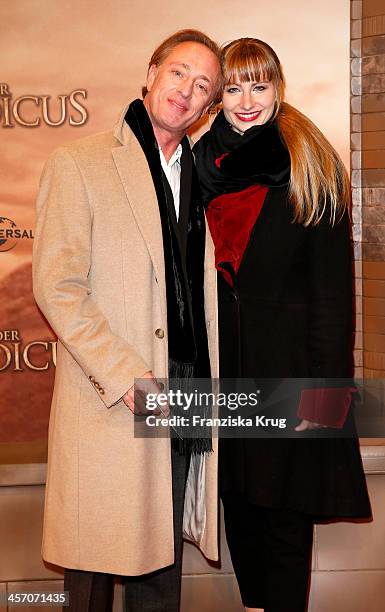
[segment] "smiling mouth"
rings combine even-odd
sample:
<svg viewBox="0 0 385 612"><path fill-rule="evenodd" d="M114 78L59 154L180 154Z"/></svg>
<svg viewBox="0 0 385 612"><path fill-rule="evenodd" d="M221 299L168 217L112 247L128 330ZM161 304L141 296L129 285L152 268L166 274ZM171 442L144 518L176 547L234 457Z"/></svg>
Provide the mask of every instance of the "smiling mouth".
<svg viewBox="0 0 385 612"><path fill-rule="evenodd" d="M175 101L176 100L168 99L169 103L177 109L178 111L183 112L187 111L187 110L186 106Z"/></svg>
<svg viewBox="0 0 385 612"><path fill-rule="evenodd" d="M255 112L245 113L235 113L236 117L240 120L246 122L250 122L256 120L259 116L261 112L262 111L253 111Z"/></svg>

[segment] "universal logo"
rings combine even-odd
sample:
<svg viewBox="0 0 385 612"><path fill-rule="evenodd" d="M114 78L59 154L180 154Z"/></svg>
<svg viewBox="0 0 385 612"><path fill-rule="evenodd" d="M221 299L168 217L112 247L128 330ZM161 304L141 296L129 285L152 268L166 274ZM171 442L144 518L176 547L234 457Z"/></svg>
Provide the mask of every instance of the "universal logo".
<svg viewBox="0 0 385 612"><path fill-rule="evenodd" d="M0 252L4 252L12 250L17 244L21 240L31 240L34 238L33 234L32 229L18 228L16 223L10 219L5 217L0 217Z"/></svg>
<svg viewBox="0 0 385 612"><path fill-rule="evenodd" d="M25 127L37 127L43 123L54 128L67 123L72 126L81 126L85 124L88 118L88 112L82 103L87 97L87 91L84 89L77 89L68 94L62 95L58 95L56 100L49 95L24 95L14 99L13 98L7 83L0 83L0 125L4 128L11 128L17 125Z"/></svg>

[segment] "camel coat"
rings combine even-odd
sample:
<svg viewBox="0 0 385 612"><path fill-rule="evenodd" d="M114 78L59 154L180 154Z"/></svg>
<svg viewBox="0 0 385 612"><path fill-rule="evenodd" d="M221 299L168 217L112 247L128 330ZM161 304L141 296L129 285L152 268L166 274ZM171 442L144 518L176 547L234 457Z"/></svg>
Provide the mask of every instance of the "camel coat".
<svg viewBox="0 0 385 612"><path fill-rule="evenodd" d="M141 575L172 564L174 560L170 444L169 437L145 438L134 437L133 415L120 398L134 383L134 379L151 369L157 378L167 377L168 366L166 292L162 232L157 200L147 162L139 144L124 120L125 109L115 130L85 138L56 150L46 164L37 203L37 219L33 266L35 300L58 336L57 366L49 429L49 452L43 540L43 559L63 567L125 575ZM217 559L217 463L216 440L212 440L215 451L200 462L195 460L190 471L185 508L185 530L209 559ZM207 230L205 282L205 303L210 355L213 376L218 377L216 283L212 242Z"/></svg>

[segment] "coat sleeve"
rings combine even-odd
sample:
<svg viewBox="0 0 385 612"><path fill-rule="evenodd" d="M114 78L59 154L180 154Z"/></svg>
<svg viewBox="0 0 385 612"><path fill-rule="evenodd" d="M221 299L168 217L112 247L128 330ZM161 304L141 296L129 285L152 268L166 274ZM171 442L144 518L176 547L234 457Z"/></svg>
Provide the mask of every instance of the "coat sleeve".
<svg viewBox="0 0 385 612"><path fill-rule="evenodd" d="M309 312L307 341L310 372L309 388L302 392L298 413L299 417L333 427L343 427L351 402L351 393L356 389L352 386L353 360L352 263L349 215L346 211L341 220L333 226L329 222L327 210L320 223L309 230L308 257L308 286Z"/></svg>
<svg viewBox="0 0 385 612"><path fill-rule="evenodd" d="M62 343L82 369L105 405L109 407L118 401L134 383L134 378L142 376L150 368L127 341L113 333L107 320L93 299L88 278L91 265L92 241L92 210L81 173L69 149L61 148L56 151L47 162L42 177L37 202L37 219L35 233L33 261L33 285L36 302Z"/></svg>

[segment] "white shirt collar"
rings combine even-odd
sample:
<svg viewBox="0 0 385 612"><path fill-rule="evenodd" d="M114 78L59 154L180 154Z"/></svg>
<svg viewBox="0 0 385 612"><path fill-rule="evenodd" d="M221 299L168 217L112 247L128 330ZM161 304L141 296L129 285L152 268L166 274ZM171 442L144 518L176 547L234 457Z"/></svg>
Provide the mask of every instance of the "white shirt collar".
<svg viewBox="0 0 385 612"><path fill-rule="evenodd" d="M182 144L180 143L167 163L167 161L166 161L161 147L159 147L159 150L161 154L161 157L163 157L164 163L169 167L173 166L176 162L180 163L180 159L182 154Z"/></svg>

